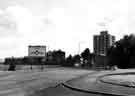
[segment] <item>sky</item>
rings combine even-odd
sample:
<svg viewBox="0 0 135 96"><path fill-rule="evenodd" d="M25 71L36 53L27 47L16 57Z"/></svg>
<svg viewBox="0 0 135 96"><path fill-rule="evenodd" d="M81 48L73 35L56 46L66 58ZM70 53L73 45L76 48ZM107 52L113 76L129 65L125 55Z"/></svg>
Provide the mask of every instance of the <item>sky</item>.
<svg viewBox="0 0 135 96"><path fill-rule="evenodd" d="M60 49L66 51L67 55L72 54L76 54L82 51L86 48L90 48L91 53L93 50L93 35L98 34L103 30L108 30L110 34L115 35L117 40L121 38L126 34L130 34L135 32L135 19L134 0L0 0L0 58L10 57L13 56L18 57L23 56L27 56L28 52L28 45L46 45L48 50L56 50ZM78 50L80 45L80 51Z"/></svg>

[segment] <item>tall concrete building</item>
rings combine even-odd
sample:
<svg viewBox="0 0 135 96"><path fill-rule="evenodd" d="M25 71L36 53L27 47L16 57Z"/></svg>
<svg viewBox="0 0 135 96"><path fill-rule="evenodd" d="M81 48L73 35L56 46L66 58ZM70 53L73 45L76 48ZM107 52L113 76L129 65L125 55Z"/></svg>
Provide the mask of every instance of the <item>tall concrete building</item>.
<svg viewBox="0 0 135 96"><path fill-rule="evenodd" d="M111 46L112 46L115 41L115 36L108 34L108 31L102 31L101 30L100 35L94 35L93 41L94 47L94 53L98 55L106 55L107 53L107 49Z"/></svg>

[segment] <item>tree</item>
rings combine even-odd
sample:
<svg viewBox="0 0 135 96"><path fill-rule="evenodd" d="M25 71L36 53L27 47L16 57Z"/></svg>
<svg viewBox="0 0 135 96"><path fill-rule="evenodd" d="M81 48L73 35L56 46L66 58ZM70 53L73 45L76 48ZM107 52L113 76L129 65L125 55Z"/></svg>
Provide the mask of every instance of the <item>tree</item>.
<svg viewBox="0 0 135 96"><path fill-rule="evenodd" d="M80 63L80 60L81 56L77 54L77 56L76 54L73 58L73 62L76 63Z"/></svg>
<svg viewBox="0 0 135 96"><path fill-rule="evenodd" d="M90 52L89 48L86 48L81 54L81 55L84 60L88 60L89 56L90 56Z"/></svg>
<svg viewBox="0 0 135 96"><path fill-rule="evenodd" d="M12 56L11 60L8 70L9 71L15 71L16 65L15 64L15 60Z"/></svg>
<svg viewBox="0 0 135 96"><path fill-rule="evenodd" d="M58 51L54 50L52 53L52 59L55 64L62 65L65 60L65 52L60 50L56 50Z"/></svg>
<svg viewBox="0 0 135 96"><path fill-rule="evenodd" d="M110 66L116 65L120 68L130 68L135 67L135 60L132 58L135 57L135 37L132 33L131 35L127 36L129 35L126 35L121 39L114 44L109 50L108 52L108 56L110 60L109 59Z"/></svg>
<svg viewBox="0 0 135 96"><path fill-rule="evenodd" d="M73 59L72 55L69 55L66 59L66 61L64 65L65 66L71 66L69 67L73 66Z"/></svg>
<svg viewBox="0 0 135 96"><path fill-rule="evenodd" d="M87 66L91 65L92 54L90 52L89 48L87 48L81 53L81 57L83 58L83 66L86 66L89 65Z"/></svg>

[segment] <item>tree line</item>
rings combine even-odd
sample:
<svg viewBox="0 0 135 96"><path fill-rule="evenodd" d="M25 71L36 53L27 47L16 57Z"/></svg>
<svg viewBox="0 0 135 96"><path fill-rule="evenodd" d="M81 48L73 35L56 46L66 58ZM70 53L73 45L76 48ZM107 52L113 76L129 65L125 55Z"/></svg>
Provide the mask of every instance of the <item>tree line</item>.
<svg viewBox="0 0 135 96"><path fill-rule="evenodd" d="M135 35L131 34L132 35L126 35L121 39L115 42L114 45L109 48L107 54L109 63L108 61L108 64L109 66L113 66L115 65L119 67L120 68L135 68Z"/></svg>
<svg viewBox="0 0 135 96"><path fill-rule="evenodd" d="M32 65L33 64L39 65L43 64L48 65L58 65L71 67L75 66L88 67L92 67L92 59L94 58L95 54L90 52L90 50L91 49L87 48L80 54L70 55L67 58L65 55L66 53L64 51L60 50L56 50L48 52L47 53L47 57L45 61L42 60L42 58L31 58L27 57L19 58L6 58L5 60L5 64L9 64L12 66L9 69L15 68L15 65L20 64L28 65L28 64ZM118 68L135 68L135 35L131 34L132 35L126 35L121 39L115 42L112 46L108 48L107 53L107 62L106 66L112 67L113 66L118 66Z"/></svg>
<svg viewBox="0 0 135 96"><path fill-rule="evenodd" d="M83 67L91 67L92 66L91 62L93 54L94 53L91 53L89 48L87 48L80 54L76 54L72 56L73 55L70 55L66 58L64 66L76 66L74 65L78 64L78 66Z"/></svg>

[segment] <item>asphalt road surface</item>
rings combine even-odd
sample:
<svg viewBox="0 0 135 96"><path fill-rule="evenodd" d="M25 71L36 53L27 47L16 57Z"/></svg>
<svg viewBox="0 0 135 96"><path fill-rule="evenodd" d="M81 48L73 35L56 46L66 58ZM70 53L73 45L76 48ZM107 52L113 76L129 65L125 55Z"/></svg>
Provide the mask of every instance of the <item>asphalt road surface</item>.
<svg viewBox="0 0 135 96"><path fill-rule="evenodd" d="M51 67L49 68L45 68L43 71L35 68L34 70L18 70L13 72L5 71L1 71L0 74L0 96L33 96L34 93L35 95L37 91L44 90L44 89L53 87L57 86L57 85L72 79L75 78L79 77L83 75L94 72L89 70L76 69L70 68L56 67L51 68ZM40 96L38 93L36 96ZM44 96L46 96L45 94Z"/></svg>
<svg viewBox="0 0 135 96"><path fill-rule="evenodd" d="M68 82L60 83L59 85L52 87L46 88L48 89L44 89L37 91L35 91L35 93L29 96L135 96L135 88L131 87L124 86L124 82L123 85L120 85L114 82L112 83L114 84L107 83L108 77L107 79L108 74L110 79L111 74L113 74L111 78L113 78L113 76L123 73L129 75L132 73L133 77L135 73L134 70L117 70L115 71L107 71L91 72L91 73L80 76L67 81ZM117 79L118 81L119 82L125 80L125 78L122 80L118 79L120 78L118 77L114 79ZM102 79L106 81L107 82L102 82ZM129 82L131 81L133 80L129 80ZM107 78L104 78L105 77Z"/></svg>
<svg viewBox="0 0 135 96"><path fill-rule="evenodd" d="M60 86L44 89L46 90L42 90L35 92L35 94L30 95L33 96L109 96L107 95L98 94L90 93L82 92L74 90L72 90L68 88L61 85L58 85Z"/></svg>
<svg viewBox="0 0 135 96"><path fill-rule="evenodd" d="M123 86L120 86L116 84L110 84L103 82L99 81L102 79L106 81L112 78L114 77L111 77L111 78L108 76L110 78L100 78L103 76L107 74L114 74L123 73L134 72L135 70L126 70L106 71L99 71L87 70L71 68L57 67L46 67L44 70L36 69L36 67L32 70L18 70L13 72L5 71L1 71L0 74L0 96L135 96L135 93L134 88L127 87ZM115 76L115 80L116 79L118 78L118 82L119 82L119 78Z"/></svg>
<svg viewBox="0 0 135 96"><path fill-rule="evenodd" d="M110 94L108 95L108 94L103 94L99 92L98 94L97 92L93 92L93 91L91 92L90 91L87 91L86 93L85 89L89 87L89 85L83 85L84 82L84 79L86 79L87 78L88 81L88 78L90 79L91 78L92 80L95 81L94 79L92 79L92 77L89 77L90 76L98 77L99 76L99 74L101 75L101 74L104 74L99 72L92 72L88 74L83 75L76 78L73 78L73 79L69 80L66 82L65 83L61 83L58 85L53 87L49 87L50 88L43 89L39 91L35 91L35 93L29 96L113 96L113 95L110 95ZM78 90L79 88L81 88L82 85L84 87L85 86L84 91L83 90ZM74 85L76 85L74 89ZM79 83L81 83L80 85ZM76 84L78 84L77 86ZM71 86L70 88L69 86ZM91 81L90 82L91 82Z"/></svg>

